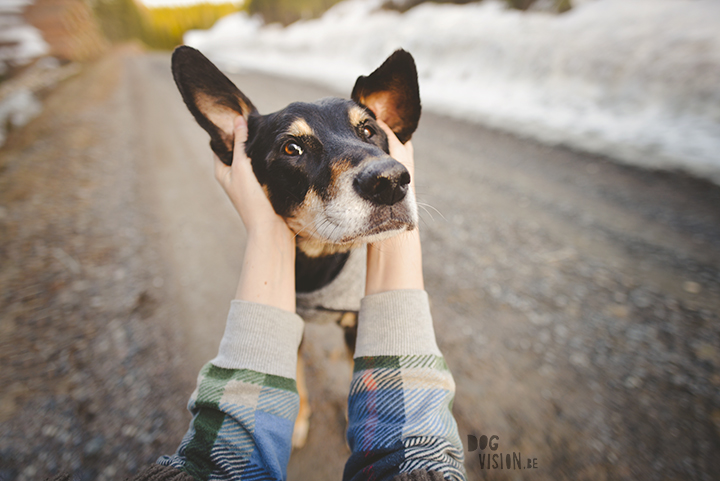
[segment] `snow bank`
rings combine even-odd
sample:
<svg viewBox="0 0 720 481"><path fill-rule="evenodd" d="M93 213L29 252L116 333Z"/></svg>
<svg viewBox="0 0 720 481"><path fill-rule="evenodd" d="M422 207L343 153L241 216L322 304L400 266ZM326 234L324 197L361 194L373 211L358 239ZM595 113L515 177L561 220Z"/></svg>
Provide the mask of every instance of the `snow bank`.
<svg viewBox="0 0 720 481"><path fill-rule="evenodd" d="M49 47L42 37L41 33L34 27L27 24L22 17L22 13L25 7L30 4L32 0L1 0L0 5L0 76L8 70L8 65L24 65L35 59L45 55L49 52Z"/></svg>
<svg viewBox="0 0 720 481"><path fill-rule="evenodd" d="M11 128L18 128L27 124L42 112L42 105L32 92L26 89L20 89L0 100L0 146L4 145L7 137L6 126L8 123Z"/></svg>
<svg viewBox="0 0 720 481"><path fill-rule="evenodd" d="M339 4L317 20L299 22L288 27L265 26L241 13L221 19L211 30L188 32L185 43L197 47L226 70L253 69L318 81L348 93L358 75L370 73L398 46L411 51L418 65L423 106L436 111L498 127L552 143L560 143L651 168L680 168L720 183L720 2L713 0L591 0L563 15L511 11L495 0L469 5L424 4L403 14L378 10L378 0L352 0Z"/></svg>

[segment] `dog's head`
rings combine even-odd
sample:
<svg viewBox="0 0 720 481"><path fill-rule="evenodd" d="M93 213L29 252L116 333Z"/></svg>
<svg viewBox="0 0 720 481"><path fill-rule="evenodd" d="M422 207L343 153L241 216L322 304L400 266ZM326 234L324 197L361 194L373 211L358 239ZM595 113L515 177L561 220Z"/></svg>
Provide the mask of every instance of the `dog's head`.
<svg viewBox="0 0 720 481"><path fill-rule="evenodd" d="M275 113L260 115L249 99L201 53L189 47L176 48L172 58L172 69L175 81L186 104L197 121L210 135L212 149L224 163L231 165L233 154L233 122L239 114L248 120L246 151L251 160L254 172L276 211L298 235L298 246L309 256L342 252L360 244L376 241L417 226L417 210L414 194L409 188L410 175L404 166L389 156L387 136L377 123L378 118L388 124L401 142L407 142L417 127L421 110L416 70L412 55L402 50L395 51L372 75L358 77L350 99L328 98L311 103L293 103Z"/></svg>

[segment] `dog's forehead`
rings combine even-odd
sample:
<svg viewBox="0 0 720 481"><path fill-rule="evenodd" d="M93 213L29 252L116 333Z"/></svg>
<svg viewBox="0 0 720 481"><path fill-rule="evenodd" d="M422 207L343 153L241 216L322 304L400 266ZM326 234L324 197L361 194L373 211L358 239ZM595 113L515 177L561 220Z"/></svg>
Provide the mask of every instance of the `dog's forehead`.
<svg viewBox="0 0 720 481"><path fill-rule="evenodd" d="M338 133L339 129L355 127L374 117L370 111L351 100L330 97L311 102L294 102L274 114L276 127L285 130L292 135L321 135L325 132Z"/></svg>

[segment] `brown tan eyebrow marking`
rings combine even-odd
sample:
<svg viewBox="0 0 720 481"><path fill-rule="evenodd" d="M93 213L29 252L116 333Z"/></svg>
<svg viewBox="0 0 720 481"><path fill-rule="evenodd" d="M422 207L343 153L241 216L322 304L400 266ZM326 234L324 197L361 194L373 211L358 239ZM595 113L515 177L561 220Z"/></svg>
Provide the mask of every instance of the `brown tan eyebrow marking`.
<svg viewBox="0 0 720 481"><path fill-rule="evenodd" d="M352 106L348 112L349 120L353 126L358 126L363 122L371 118L367 112L362 108L358 106Z"/></svg>
<svg viewBox="0 0 720 481"><path fill-rule="evenodd" d="M287 130L288 135L299 137L308 136L313 136L315 135L313 130L305 120L301 118L294 120Z"/></svg>

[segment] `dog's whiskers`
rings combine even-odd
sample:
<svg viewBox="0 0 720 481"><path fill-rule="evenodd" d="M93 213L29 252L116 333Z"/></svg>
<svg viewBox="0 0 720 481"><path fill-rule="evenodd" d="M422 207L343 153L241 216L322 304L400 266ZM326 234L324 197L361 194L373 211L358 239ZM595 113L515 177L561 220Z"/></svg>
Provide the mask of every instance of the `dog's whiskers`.
<svg viewBox="0 0 720 481"><path fill-rule="evenodd" d="M421 208L422 208L422 210L430 216L432 221L434 221L434 218L432 214L424 205L418 204L418 207Z"/></svg>
<svg viewBox="0 0 720 481"><path fill-rule="evenodd" d="M306 225L301 228L301 229L296 232L295 231L294 239L297 240L298 236L310 226L308 225Z"/></svg>
<svg viewBox="0 0 720 481"><path fill-rule="evenodd" d="M438 209L431 205L427 203L416 201L418 207L422 208L431 218L434 222L434 218L428 209L429 208L433 210L441 216L443 220L448 221L445 217Z"/></svg>

